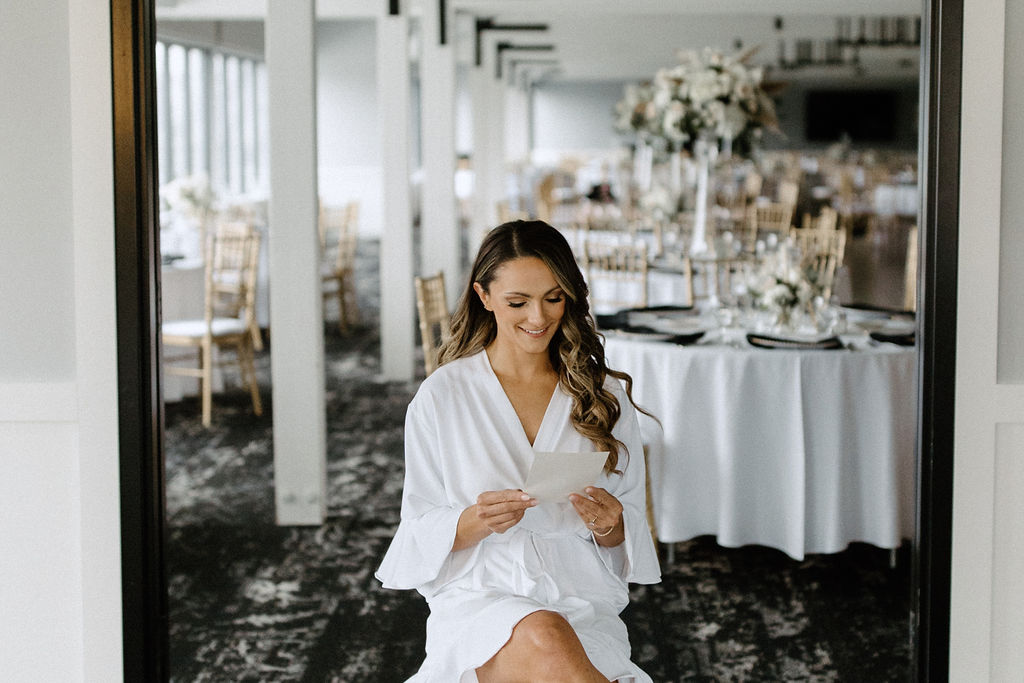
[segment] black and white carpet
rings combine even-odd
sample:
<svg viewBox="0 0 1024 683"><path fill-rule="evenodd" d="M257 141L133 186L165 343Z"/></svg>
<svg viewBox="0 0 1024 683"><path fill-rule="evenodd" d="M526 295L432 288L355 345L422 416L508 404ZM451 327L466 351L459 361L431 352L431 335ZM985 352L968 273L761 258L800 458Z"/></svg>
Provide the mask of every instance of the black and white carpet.
<svg viewBox="0 0 1024 683"><path fill-rule="evenodd" d="M372 576L397 525L402 482L402 435L405 407L418 384L379 380L378 341L373 325L377 302L360 292L366 326L345 337L327 330L327 376L329 519L321 528L279 527L274 524L269 359L265 352L259 359L266 409L263 417L254 417L244 390L229 390L215 396L213 428L203 429L194 399L166 406L167 503L167 551L172 681L328 681L349 683L402 681L416 671L423 655L426 605L416 592L383 590ZM677 546L675 564L663 566L664 579L660 585L636 587L625 615L636 660L658 682L765 681L907 681L910 661L908 561L891 570L888 551L857 544L841 553L794 561L780 552L759 547L726 550L706 536ZM360 249L374 257L375 244L360 243Z"/></svg>

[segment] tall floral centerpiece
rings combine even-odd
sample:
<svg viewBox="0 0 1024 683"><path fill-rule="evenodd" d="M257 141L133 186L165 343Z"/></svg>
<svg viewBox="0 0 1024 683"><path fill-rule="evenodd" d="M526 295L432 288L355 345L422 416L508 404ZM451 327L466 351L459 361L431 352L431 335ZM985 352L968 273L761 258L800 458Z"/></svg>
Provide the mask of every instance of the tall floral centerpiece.
<svg viewBox="0 0 1024 683"><path fill-rule="evenodd" d="M644 144L649 144L661 153L667 153L673 165L671 176L678 180L677 164L681 150L690 150L697 164L697 183L694 226L691 253L702 253L709 249L706 235L708 186L711 162L720 149L730 151L738 141L745 150L753 147L765 129L777 127L774 105L762 86L763 70L748 64L756 49L732 56L707 48L702 51L679 51L679 65L660 69L649 83L627 85L623 99L616 104L616 130L634 135Z"/></svg>
<svg viewBox="0 0 1024 683"><path fill-rule="evenodd" d="M188 258L201 258L205 236L205 225L207 216L213 201L213 194L208 178L203 174L180 176L160 187L161 213L161 240L165 251L179 254Z"/></svg>

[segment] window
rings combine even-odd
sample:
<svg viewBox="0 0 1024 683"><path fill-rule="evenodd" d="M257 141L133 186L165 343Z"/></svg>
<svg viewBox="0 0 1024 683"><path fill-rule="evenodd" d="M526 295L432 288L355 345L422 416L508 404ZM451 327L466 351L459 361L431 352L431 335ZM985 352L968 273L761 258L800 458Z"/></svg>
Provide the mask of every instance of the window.
<svg viewBox="0 0 1024 683"><path fill-rule="evenodd" d="M155 54L159 167L159 180L161 187L175 178L202 175L208 176L213 194L220 198L265 196L268 184L268 143L265 124L265 108L267 101L265 63L261 60L211 49L158 40Z"/></svg>

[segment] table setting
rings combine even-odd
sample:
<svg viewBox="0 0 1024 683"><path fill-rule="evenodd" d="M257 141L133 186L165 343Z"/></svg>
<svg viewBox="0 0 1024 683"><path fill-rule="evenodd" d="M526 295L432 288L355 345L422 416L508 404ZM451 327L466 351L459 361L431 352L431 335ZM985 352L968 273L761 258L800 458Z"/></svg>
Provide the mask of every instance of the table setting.
<svg viewBox="0 0 1024 683"><path fill-rule="evenodd" d="M632 375L635 400L658 419L641 416L641 428L647 446L655 527L660 542L671 543L709 534L727 548L755 544L776 548L799 560L809 553L836 553L855 540L890 549L912 536L914 444L916 417L916 351L912 345L914 319L908 313L829 303L816 316L780 328L772 311L714 303L700 306L653 306L597 316L609 365ZM872 335L891 335L891 342Z"/></svg>

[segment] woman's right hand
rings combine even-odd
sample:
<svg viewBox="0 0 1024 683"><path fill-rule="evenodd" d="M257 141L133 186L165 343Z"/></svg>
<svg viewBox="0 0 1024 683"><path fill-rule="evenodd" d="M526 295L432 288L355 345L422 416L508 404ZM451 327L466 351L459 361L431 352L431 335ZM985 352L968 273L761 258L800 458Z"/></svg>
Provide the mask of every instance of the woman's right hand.
<svg viewBox="0 0 1024 683"><path fill-rule="evenodd" d="M452 550L459 550L474 545L492 533L503 533L521 521L527 509L536 505L537 501L521 490L506 490L482 492L477 499L477 503L466 508L460 516L455 539Z"/></svg>

